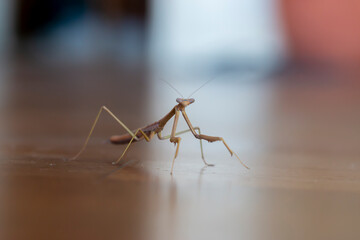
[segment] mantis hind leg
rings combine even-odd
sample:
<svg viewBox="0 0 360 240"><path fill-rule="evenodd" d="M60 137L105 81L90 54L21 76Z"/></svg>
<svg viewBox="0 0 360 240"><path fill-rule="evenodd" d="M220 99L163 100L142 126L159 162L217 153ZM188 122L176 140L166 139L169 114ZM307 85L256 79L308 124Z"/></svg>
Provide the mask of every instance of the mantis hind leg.
<svg viewBox="0 0 360 240"><path fill-rule="evenodd" d="M138 132L142 132L141 133L144 137L147 142L151 141L150 140L150 138L139 128L135 133L134 135L130 141L122 154L119 159L115 162L113 162L114 165L120 162L121 160L124 156L130 146L138 133Z"/></svg>
<svg viewBox="0 0 360 240"><path fill-rule="evenodd" d="M110 114L128 133L134 138L137 140L139 140L138 139L134 133L122 122L106 107L104 106L102 106L99 111L92 126L87 138L86 139L84 144L80 151L72 158L70 158L70 160L74 160L76 159L82 154L86 147L91 136L96 125L103 110L104 110Z"/></svg>

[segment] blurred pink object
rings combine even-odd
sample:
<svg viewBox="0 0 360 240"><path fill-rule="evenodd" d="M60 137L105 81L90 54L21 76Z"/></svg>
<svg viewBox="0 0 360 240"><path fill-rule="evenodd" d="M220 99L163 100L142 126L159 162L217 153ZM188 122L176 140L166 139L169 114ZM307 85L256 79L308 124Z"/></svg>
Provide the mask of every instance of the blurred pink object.
<svg viewBox="0 0 360 240"><path fill-rule="evenodd" d="M329 0L325 1L319 0L281 0L285 32L288 39L289 48L291 56L295 61L310 63L324 63L342 67L355 66L360 63L360 0Z"/></svg>

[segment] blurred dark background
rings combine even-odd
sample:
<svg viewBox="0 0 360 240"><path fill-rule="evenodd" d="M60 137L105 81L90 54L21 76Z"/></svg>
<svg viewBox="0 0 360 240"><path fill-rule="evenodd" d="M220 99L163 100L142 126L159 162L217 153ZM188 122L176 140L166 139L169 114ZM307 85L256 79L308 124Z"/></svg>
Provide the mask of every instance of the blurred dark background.
<svg viewBox="0 0 360 240"><path fill-rule="evenodd" d="M84 0L68 1L38 1L19 1L12 3L14 8L13 32L15 41L13 51L16 55L36 57L49 60L51 58L61 61L91 61L95 59L127 58L128 62L137 61L144 56L146 40L146 32L148 20L148 2L140 0L136 1L88 1Z"/></svg>
<svg viewBox="0 0 360 240"><path fill-rule="evenodd" d="M101 17L110 21L121 21L122 19L133 18L145 25L147 18L147 2L139 0L137 1L87 1L83 0L67 1L36 1L17 1L16 28L16 34L21 40L25 40L37 34L49 32L54 28L63 25L81 18L89 11L96 13Z"/></svg>

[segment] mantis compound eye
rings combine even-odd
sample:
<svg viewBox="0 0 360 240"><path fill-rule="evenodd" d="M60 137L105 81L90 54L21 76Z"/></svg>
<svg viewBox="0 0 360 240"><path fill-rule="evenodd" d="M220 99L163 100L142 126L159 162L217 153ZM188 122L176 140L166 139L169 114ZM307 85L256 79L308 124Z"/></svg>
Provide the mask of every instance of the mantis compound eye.
<svg viewBox="0 0 360 240"><path fill-rule="evenodd" d="M176 102L180 103L184 101L185 100L181 98L177 98L176 101Z"/></svg>

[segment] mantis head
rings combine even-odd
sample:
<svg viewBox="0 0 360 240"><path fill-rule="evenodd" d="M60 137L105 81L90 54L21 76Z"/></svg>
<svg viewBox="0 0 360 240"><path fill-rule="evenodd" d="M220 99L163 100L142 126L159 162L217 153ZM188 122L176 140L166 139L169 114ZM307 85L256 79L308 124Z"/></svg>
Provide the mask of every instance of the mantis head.
<svg viewBox="0 0 360 240"><path fill-rule="evenodd" d="M176 101L184 107L185 107L193 103L194 101L195 103L195 99L191 98L186 99L182 98L177 98Z"/></svg>

